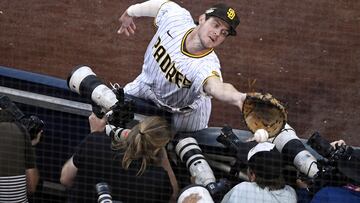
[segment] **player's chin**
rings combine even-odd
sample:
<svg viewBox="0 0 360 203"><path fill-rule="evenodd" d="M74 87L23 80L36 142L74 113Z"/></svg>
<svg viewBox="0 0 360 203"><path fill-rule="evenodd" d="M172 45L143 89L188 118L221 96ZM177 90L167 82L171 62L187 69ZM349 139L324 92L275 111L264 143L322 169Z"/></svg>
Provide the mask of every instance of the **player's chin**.
<svg viewBox="0 0 360 203"><path fill-rule="evenodd" d="M205 44L204 42L204 47L208 49L213 48L215 48L217 46L216 42L212 40L208 40L208 42L207 40Z"/></svg>

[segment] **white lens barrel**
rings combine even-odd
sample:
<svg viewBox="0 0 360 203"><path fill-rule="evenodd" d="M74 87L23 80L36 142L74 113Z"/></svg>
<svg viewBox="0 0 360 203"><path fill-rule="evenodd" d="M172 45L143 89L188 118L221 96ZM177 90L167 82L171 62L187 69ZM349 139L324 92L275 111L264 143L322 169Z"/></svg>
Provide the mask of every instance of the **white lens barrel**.
<svg viewBox="0 0 360 203"><path fill-rule="evenodd" d="M90 67L86 66L82 66L82 67L77 68L72 74L70 77L69 82L68 80L68 85L71 90L79 94L80 94L80 85L84 78L85 78L90 75L92 75L96 76L96 74L92 71Z"/></svg>
<svg viewBox="0 0 360 203"><path fill-rule="evenodd" d="M293 153L295 152L297 154L287 154L287 155L292 157L294 166L302 173L306 175L308 175L308 177L312 177L320 170L318 170L316 162L317 162L316 158L308 151L302 143L298 136L297 136L295 131L290 125L286 124L284 128L280 134L274 138L273 142L278 150L282 153L285 151Z"/></svg>
<svg viewBox="0 0 360 203"><path fill-rule="evenodd" d="M308 151L306 150L302 150L304 151L299 152L294 159L293 163L297 169L308 176L308 177L313 178L319 170L317 166L317 161L315 157Z"/></svg>
<svg viewBox="0 0 360 203"><path fill-rule="evenodd" d="M183 148L187 145L192 146L191 150L193 148L197 148L201 150L199 146L198 148L198 144L196 140L197 139L195 139L191 137L186 137L188 138L185 138L179 141L177 145L176 146L175 150L177 155L179 156L182 161L183 161L183 157L184 153L187 153L185 152L189 150L186 150Z"/></svg>
<svg viewBox="0 0 360 203"><path fill-rule="evenodd" d="M195 182L196 184L200 184L204 186L207 186L208 184L216 182L216 179L212 170L209 165L205 159L201 159L192 163L190 167L189 168L190 173L194 178L195 176Z"/></svg>
<svg viewBox="0 0 360 203"><path fill-rule="evenodd" d="M289 141L293 139L297 139L300 140L296 134L295 130L287 124L285 124L285 126L283 130L275 137L273 142L276 146L277 150L280 152L282 152L283 148Z"/></svg>
<svg viewBox="0 0 360 203"><path fill-rule="evenodd" d="M193 137L189 137L181 140L179 142L176 146L175 151L182 161L186 163L186 167L188 168L191 175L191 176L195 177L195 182L196 184L200 184L204 186L206 186L211 183L216 182L213 172L211 168L205 158L200 147L199 147L197 142L196 139L192 138Z"/></svg>
<svg viewBox="0 0 360 203"><path fill-rule="evenodd" d="M91 97L92 101L93 101L100 106L106 109L106 110L110 110L111 107L118 101L114 92L105 85L103 84L99 85L92 91Z"/></svg>
<svg viewBox="0 0 360 203"><path fill-rule="evenodd" d="M111 132L112 134L115 128L116 130L116 127L112 125L109 124L105 126L105 131L108 136L111 136Z"/></svg>
<svg viewBox="0 0 360 203"><path fill-rule="evenodd" d="M111 107L115 105L118 101L115 94L110 88L103 84L101 80L97 78L95 73L91 69L90 67L86 66L79 66L72 72L67 81L69 86L70 90L77 93L86 98L90 99L102 108L103 111L109 111Z"/></svg>
<svg viewBox="0 0 360 203"><path fill-rule="evenodd" d="M105 131L107 135L111 137L114 141L119 142L125 141L127 139L122 136L122 132L124 129L125 128L117 127L116 127L112 125L106 125L105 127Z"/></svg>
<svg viewBox="0 0 360 203"><path fill-rule="evenodd" d="M112 198L110 194L103 194L99 196L98 199L98 203L112 203Z"/></svg>

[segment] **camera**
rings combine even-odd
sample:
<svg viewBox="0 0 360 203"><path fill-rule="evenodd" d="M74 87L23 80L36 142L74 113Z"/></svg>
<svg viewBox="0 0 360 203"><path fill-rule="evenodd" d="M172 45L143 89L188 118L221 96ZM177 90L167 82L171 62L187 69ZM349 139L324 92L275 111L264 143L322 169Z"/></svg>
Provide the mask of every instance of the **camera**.
<svg viewBox="0 0 360 203"><path fill-rule="evenodd" d="M229 149L231 153L233 153L236 158L236 160L232 165L231 163L229 174L237 178L241 176L241 171L245 170L247 167L247 155L251 148L252 148L258 143L254 142L242 142L233 131L231 127L230 126L226 126L221 129L221 133L216 139L218 142L222 144Z"/></svg>
<svg viewBox="0 0 360 203"><path fill-rule="evenodd" d="M84 97L91 100L93 104L93 111L97 117L102 118L106 114L108 117L108 122L113 125L121 127L125 127L127 123L131 122L134 118L134 103L130 100L126 100L124 94L123 89L118 86L111 89L106 86L95 74L90 67L81 65L74 68L67 79L67 84L71 91L75 92Z"/></svg>
<svg viewBox="0 0 360 203"><path fill-rule="evenodd" d="M272 140L279 152L281 152L285 162L290 165L294 165L301 173L306 175L307 177L312 178L316 175L319 170L317 164L317 160L305 147L305 146L296 134L295 130L289 125L285 123L285 126L278 135L274 138Z"/></svg>
<svg viewBox="0 0 360 203"><path fill-rule="evenodd" d="M359 181L358 173L356 167L354 159L358 159L356 157L352 157L354 150L352 147L345 145L336 145L335 148L331 146L330 142L322 137L318 132L314 132L307 142L315 151L321 155L325 159L319 159L318 162L319 167L319 171L314 178L313 183L313 189L315 192L325 186L339 186L344 185L351 179Z"/></svg>
<svg viewBox="0 0 360 203"><path fill-rule="evenodd" d="M97 202L100 203L113 203L111 193L109 185L105 182L99 182L101 183L97 183L95 187L98 198Z"/></svg>
<svg viewBox="0 0 360 203"><path fill-rule="evenodd" d="M192 177L195 177L195 183L203 186L207 188L212 196L219 192L224 190L226 187L226 180L221 180L217 183L214 174L211 168L205 158L200 147L195 139L191 137L186 137L188 138L181 139L177 144L175 148L176 154L180 157L181 161L186 163L186 167L187 167Z"/></svg>
<svg viewBox="0 0 360 203"><path fill-rule="evenodd" d="M293 129L287 123L280 133L275 137L269 140L273 142L278 151L282 153L282 155L284 162L287 165L293 166L303 174L311 178L315 176L319 170L317 167L317 161L315 157L305 148L305 146L297 136L294 129ZM254 141L250 142L242 142L234 133L230 127L225 127L221 129L221 134L217 137L217 141L236 153L236 162L232 165L230 170L230 174L237 177L239 173L242 170L247 167L247 155L251 148L252 148L258 143ZM291 179L292 175L284 175L285 179Z"/></svg>
<svg viewBox="0 0 360 203"><path fill-rule="evenodd" d="M252 148L258 143L254 142L242 142L233 131L231 127L227 126L221 129L221 133L216 139L219 143L223 144L225 147L229 148L232 153L235 153L238 162L242 164L247 161L247 155L251 148Z"/></svg>
<svg viewBox="0 0 360 203"><path fill-rule="evenodd" d="M124 141L126 139L120 134L123 132L124 128L118 127L111 125L106 125L105 127L105 131L107 135L111 137L113 141L118 142Z"/></svg>
<svg viewBox="0 0 360 203"><path fill-rule="evenodd" d="M351 155L353 151L353 148L349 146L345 145L336 146L335 148L331 145L329 141L325 139L317 132L316 132L312 134L312 136L308 139L307 144L309 145L317 152L322 156L327 159L330 164L335 164L338 160L343 159L348 159Z"/></svg>
<svg viewBox="0 0 360 203"><path fill-rule="evenodd" d="M43 130L44 126L45 125L43 121L36 116L32 115L30 117L26 117L23 113L8 97L4 95L0 95L0 107L8 112L13 116L15 120L23 125L27 130L30 136L31 140L35 138L40 131Z"/></svg>
<svg viewBox="0 0 360 203"><path fill-rule="evenodd" d="M221 133L217 138L216 140L220 143L227 147L233 152L237 153L241 147L240 146L242 142L240 140L234 133L232 130L232 128L228 126L221 128Z"/></svg>

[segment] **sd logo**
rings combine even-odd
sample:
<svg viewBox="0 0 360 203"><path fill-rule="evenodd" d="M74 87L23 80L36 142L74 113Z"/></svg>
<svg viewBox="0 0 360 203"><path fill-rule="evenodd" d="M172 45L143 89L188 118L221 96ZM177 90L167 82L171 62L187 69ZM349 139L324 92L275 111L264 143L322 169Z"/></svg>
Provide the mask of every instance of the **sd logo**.
<svg viewBox="0 0 360 203"><path fill-rule="evenodd" d="M229 8L227 12L227 15L229 19L233 20L236 14L235 11L231 8Z"/></svg>

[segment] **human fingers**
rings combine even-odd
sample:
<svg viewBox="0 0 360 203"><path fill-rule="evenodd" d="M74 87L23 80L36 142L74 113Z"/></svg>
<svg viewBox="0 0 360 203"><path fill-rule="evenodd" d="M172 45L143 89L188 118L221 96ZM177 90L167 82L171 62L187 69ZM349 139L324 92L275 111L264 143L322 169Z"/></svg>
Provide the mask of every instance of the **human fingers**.
<svg viewBox="0 0 360 203"><path fill-rule="evenodd" d="M136 26L134 22L132 21L130 25L133 30L136 30Z"/></svg>
<svg viewBox="0 0 360 203"><path fill-rule="evenodd" d="M124 33L126 36L130 36L130 34L127 28L125 30L124 28Z"/></svg>
<svg viewBox="0 0 360 203"><path fill-rule="evenodd" d="M122 34L124 30L124 29L122 25L118 30L117 32L118 34Z"/></svg>
<svg viewBox="0 0 360 203"><path fill-rule="evenodd" d="M127 25L122 24L118 31L118 34L124 34L128 36L126 33L128 29L129 26L125 26Z"/></svg>
<svg viewBox="0 0 360 203"><path fill-rule="evenodd" d="M96 115L92 112L90 116L89 115L89 120L92 120L96 118Z"/></svg>
<svg viewBox="0 0 360 203"><path fill-rule="evenodd" d="M119 34L126 34L124 35L129 36L129 33L128 28L127 28L123 26L121 26L117 32Z"/></svg>
<svg viewBox="0 0 360 203"><path fill-rule="evenodd" d="M103 124L106 124L107 120L107 118L108 117L104 116L101 118L100 118L94 113L92 113L89 117L89 122L95 122Z"/></svg>
<svg viewBox="0 0 360 203"><path fill-rule="evenodd" d="M335 147L338 146L346 145L345 141L343 140L338 140L330 143L333 148L337 148Z"/></svg>
<svg viewBox="0 0 360 203"><path fill-rule="evenodd" d="M131 27L129 26L127 29L127 30L129 33L130 34L134 35L135 34L135 30Z"/></svg>

